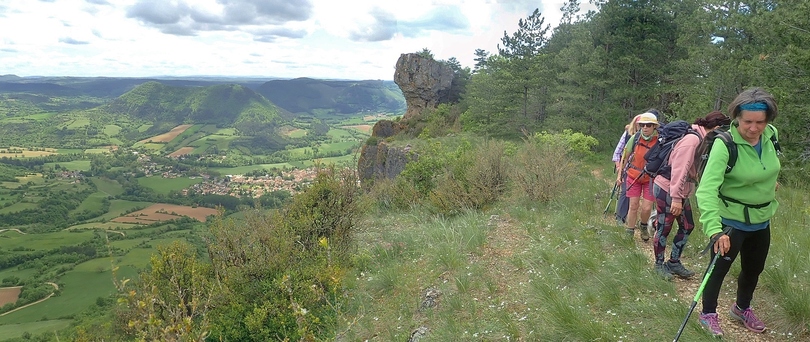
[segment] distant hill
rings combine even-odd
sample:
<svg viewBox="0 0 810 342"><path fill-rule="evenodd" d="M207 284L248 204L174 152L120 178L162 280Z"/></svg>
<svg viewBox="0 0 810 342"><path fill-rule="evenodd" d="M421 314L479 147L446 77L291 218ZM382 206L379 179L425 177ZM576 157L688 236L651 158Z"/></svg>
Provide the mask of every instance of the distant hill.
<svg viewBox="0 0 810 342"><path fill-rule="evenodd" d="M347 114L368 111L382 111L394 113L399 113L404 111L406 107L404 97L396 84L391 81L374 80L356 81L320 80L308 78L298 78L290 80L271 80L258 87L257 92L275 104L293 113L306 113L315 114L318 110L341 114Z"/></svg>
<svg viewBox="0 0 810 342"><path fill-rule="evenodd" d="M179 87L166 85L155 81L151 81L140 85L98 109L113 114L121 114L157 123L169 123L173 124L190 123L215 124L222 126L238 125L246 122L266 124L279 124L282 119L280 110L269 101L252 90L243 86L234 84L208 86L204 87Z"/></svg>

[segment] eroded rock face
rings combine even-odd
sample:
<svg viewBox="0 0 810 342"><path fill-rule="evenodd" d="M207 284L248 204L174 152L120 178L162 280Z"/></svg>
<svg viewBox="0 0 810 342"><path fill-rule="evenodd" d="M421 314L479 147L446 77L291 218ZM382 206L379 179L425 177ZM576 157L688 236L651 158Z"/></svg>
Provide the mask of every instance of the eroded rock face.
<svg viewBox="0 0 810 342"><path fill-rule="evenodd" d="M452 69L447 65L429 58L426 58L414 53L401 54L397 62L394 77L394 81L402 91L406 101L407 109L402 119L407 119L420 113L427 108L435 108L443 98L447 96L454 76Z"/></svg>
<svg viewBox="0 0 810 342"><path fill-rule="evenodd" d="M386 179L392 179L403 171L407 162L417 159L418 155L410 151L410 146L400 147L392 147L384 139L396 135L405 129L402 122L406 122L409 118L419 115L426 109L432 109L447 98L454 75L452 69L447 65L413 53L399 55L393 80L401 89L406 100L407 110L400 122L384 120L377 122L372 130L372 137L367 144L362 147L358 163L358 173L362 183L367 184L369 180Z"/></svg>
<svg viewBox="0 0 810 342"><path fill-rule="evenodd" d="M392 147L383 139L399 132L400 128L399 124L391 121L383 120L374 125L372 136L377 138L376 142L372 144L367 144L362 147L358 163L358 174L363 184L369 180L384 179L391 179L395 177L404 170L406 163L412 159L416 158L415 154L409 153L410 145L403 148Z"/></svg>

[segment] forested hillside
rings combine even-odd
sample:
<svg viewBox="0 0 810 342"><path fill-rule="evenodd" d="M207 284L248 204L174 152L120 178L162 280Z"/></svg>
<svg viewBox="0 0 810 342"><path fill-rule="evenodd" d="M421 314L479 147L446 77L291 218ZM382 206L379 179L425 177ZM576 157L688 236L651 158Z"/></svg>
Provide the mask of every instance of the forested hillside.
<svg viewBox="0 0 810 342"><path fill-rule="evenodd" d="M387 111L392 112L402 112L405 108L405 103L399 88L391 81L340 81L318 80L307 78L297 78L290 80L271 80L260 86L257 91L277 105L293 113L307 113L314 114L318 112L325 113L347 114L359 112Z"/></svg>

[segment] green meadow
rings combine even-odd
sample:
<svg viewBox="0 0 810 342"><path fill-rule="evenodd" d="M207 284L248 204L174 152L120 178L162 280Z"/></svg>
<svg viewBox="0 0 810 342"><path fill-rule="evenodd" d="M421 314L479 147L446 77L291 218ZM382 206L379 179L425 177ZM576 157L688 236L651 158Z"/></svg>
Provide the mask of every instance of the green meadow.
<svg viewBox="0 0 810 342"><path fill-rule="evenodd" d="M137 179L140 185L147 187L158 193L164 194L168 194L172 191L177 191L202 182L202 178L196 178L192 179L188 177L169 178L165 178L158 176L154 176L150 177L142 177Z"/></svg>
<svg viewBox="0 0 810 342"><path fill-rule="evenodd" d="M70 171L89 171L91 167L90 160L74 160L76 161L63 162L49 163L45 163L45 166L52 167L57 164L62 167ZM83 153L83 150L80 152L78 153Z"/></svg>
<svg viewBox="0 0 810 342"><path fill-rule="evenodd" d="M87 241L92 240L94 236L92 231L75 231L61 230L63 231L35 234L19 234L12 232L5 232L0 236L0 240L4 249L11 250L17 248L27 248L37 250L48 250L60 247L64 245L77 245Z"/></svg>
<svg viewBox="0 0 810 342"><path fill-rule="evenodd" d="M114 136L118 134L122 129L123 128L119 126L114 124L109 124L104 126L103 133L108 136Z"/></svg>
<svg viewBox="0 0 810 342"><path fill-rule="evenodd" d="M91 180L96 186L99 191L110 196L114 196L119 195L124 192L123 187L117 182L113 180L105 178L97 177L92 177Z"/></svg>

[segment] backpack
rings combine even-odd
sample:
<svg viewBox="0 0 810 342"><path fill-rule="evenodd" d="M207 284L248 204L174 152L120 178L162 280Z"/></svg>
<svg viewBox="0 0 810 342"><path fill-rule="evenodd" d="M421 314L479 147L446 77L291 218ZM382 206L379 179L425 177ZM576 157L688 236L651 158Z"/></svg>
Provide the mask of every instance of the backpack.
<svg viewBox="0 0 810 342"><path fill-rule="evenodd" d="M730 127L726 125L709 132L695 151L694 165L697 172L696 177L693 181L698 184L699 182L709 157L714 141L718 139L724 143L728 151L729 155L726 167L725 173L729 173L735 165L738 157L738 152L736 143L734 143L731 133L729 131ZM772 134L770 139L774 146L777 154L781 154L781 148L776 134ZM769 124L767 128L775 132L775 128Z"/></svg>
<svg viewBox="0 0 810 342"><path fill-rule="evenodd" d="M630 153L626 160L626 163L623 170L625 177L634 179L634 184L636 181L645 182L649 179L649 175L644 170L646 162L643 158L649 150L653 148L658 143L658 139L651 139L648 141L641 140L641 132L639 131L634 134L632 138L632 143L629 148Z"/></svg>
<svg viewBox="0 0 810 342"><path fill-rule="evenodd" d="M652 177L661 176L667 179L671 178L671 166L669 163L669 157L674 147L682 138L688 134L693 134L703 141L701 134L692 129L691 125L685 121L681 120L677 120L658 128L658 143L653 146L644 156L645 162L644 171Z"/></svg>

